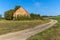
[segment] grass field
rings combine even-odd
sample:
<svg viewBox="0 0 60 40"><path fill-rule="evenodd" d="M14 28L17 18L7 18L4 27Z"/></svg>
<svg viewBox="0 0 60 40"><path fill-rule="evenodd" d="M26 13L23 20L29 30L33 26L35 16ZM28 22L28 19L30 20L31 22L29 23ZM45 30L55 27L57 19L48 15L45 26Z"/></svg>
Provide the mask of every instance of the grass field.
<svg viewBox="0 0 60 40"><path fill-rule="evenodd" d="M52 19L55 19L59 22L57 24L52 27L48 29L43 32L37 34L33 36L32 36L26 40L60 40L60 16L58 16Z"/></svg>
<svg viewBox="0 0 60 40"><path fill-rule="evenodd" d="M45 23L49 21L50 20L29 20L25 21L27 20L21 21L10 21L4 20L0 20L0 35L3 34L7 33L12 32L23 30L29 28L37 26L37 25Z"/></svg>

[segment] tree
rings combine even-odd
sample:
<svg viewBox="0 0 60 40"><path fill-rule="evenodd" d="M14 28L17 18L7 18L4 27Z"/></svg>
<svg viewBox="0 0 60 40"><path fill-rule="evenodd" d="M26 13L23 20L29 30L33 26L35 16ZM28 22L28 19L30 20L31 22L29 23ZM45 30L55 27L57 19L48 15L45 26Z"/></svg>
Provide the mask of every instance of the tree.
<svg viewBox="0 0 60 40"><path fill-rule="evenodd" d="M0 13L0 19L2 19L2 15Z"/></svg>
<svg viewBox="0 0 60 40"><path fill-rule="evenodd" d="M10 11L6 11L4 15L5 19L8 20L12 20L13 19L13 15L14 11L12 10L8 10Z"/></svg>
<svg viewBox="0 0 60 40"><path fill-rule="evenodd" d="M32 19L40 19L40 15L39 14L35 14L31 13L30 15Z"/></svg>
<svg viewBox="0 0 60 40"><path fill-rule="evenodd" d="M5 12L4 16L6 20L12 20L13 19L13 15L15 11L21 7L22 6L16 6L13 10L9 10Z"/></svg>
<svg viewBox="0 0 60 40"><path fill-rule="evenodd" d="M21 7L22 6L17 6L14 8L14 12L15 11Z"/></svg>

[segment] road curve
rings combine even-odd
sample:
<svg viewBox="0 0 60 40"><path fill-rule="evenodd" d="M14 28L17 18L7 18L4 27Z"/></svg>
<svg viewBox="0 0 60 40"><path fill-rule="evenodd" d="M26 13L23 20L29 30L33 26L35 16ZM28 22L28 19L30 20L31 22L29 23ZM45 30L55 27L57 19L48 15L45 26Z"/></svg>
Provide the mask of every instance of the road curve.
<svg viewBox="0 0 60 40"><path fill-rule="evenodd" d="M25 40L29 37L34 35L47 29L51 27L58 22L55 20L51 20L51 22L45 24L39 25L37 27L24 30L16 32L10 33L4 35L0 35L0 40Z"/></svg>

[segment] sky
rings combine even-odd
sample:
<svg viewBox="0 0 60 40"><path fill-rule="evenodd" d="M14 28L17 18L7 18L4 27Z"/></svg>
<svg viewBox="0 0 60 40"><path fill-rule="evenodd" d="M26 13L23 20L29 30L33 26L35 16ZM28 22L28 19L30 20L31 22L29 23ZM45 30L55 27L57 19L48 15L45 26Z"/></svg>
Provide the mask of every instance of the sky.
<svg viewBox="0 0 60 40"><path fill-rule="evenodd" d="M8 10L12 9L16 6L21 6L30 13L34 13L38 14L43 15L53 16L60 15L60 0L0 0L0 14L3 15L4 15L4 12Z"/></svg>

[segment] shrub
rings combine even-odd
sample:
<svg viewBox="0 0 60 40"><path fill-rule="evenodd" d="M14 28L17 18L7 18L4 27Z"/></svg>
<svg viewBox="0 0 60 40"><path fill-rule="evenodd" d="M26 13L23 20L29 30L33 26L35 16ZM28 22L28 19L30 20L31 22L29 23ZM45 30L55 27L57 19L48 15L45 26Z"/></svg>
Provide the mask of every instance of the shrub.
<svg viewBox="0 0 60 40"><path fill-rule="evenodd" d="M35 14L31 13L30 15L32 19L40 19L40 15L39 14Z"/></svg>
<svg viewBox="0 0 60 40"><path fill-rule="evenodd" d="M15 17L15 20L30 20L30 17L28 16L23 16L19 15L21 16L18 15L16 19Z"/></svg>
<svg viewBox="0 0 60 40"><path fill-rule="evenodd" d="M10 11L6 11L4 15L5 19L8 20L13 20L13 15L14 11L12 10L8 10Z"/></svg>

